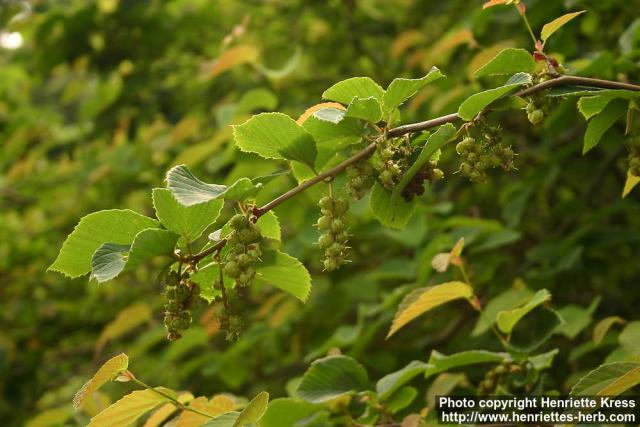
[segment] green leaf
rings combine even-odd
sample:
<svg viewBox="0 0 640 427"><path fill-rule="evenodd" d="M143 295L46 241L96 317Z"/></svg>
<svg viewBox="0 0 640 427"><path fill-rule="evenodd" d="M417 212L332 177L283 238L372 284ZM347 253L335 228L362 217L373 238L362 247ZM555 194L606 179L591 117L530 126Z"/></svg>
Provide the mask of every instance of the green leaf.
<svg viewBox="0 0 640 427"><path fill-rule="evenodd" d="M401 369L383 377L376 383L376 389L379 399L383 401L390 397L394 392L417 376L425 372L430 366L423 362L419 361L413 361Z"/></svg>
<svg viewBox="0 0 640 427"><path fill-rule="evenodd" d="M168 230L150 228L141 231L136 236L130 248L127 262L125 268L130 270L142 263L152 259L158 256L169 256L172 254L180 235Z"/></svg>
<svg viewBox="0 0 640 427"><path fill-rule="evenodd" d="M352 392L365 391L368 387L368 376L365 368L356 361L348 356L339 355L337 356L330 356L314 361L303 376L297 389L297 394L304 400L314 403L322 403Z"/></svg>
<svg viewBox="0 0 640 427"><path fill-rule="evenodd" d="M599 321L596 325L593 330L593 342L597 345L601 343L606 334L615 323L624 324L625 320L618 316L610 316Z"/></svg>
<svg viewBox="0 0 640 427"><path fill-rule="evenodd" d="M361 142L363 130L362 122L358 119L346 117L337 124L317 119L315 116L311 116L304 122L303 126L313 137L316 140L318 153L315 164L315 169L320 171L338 155L340 151L347 147Z"/></svg>
<svg viewBox="0 0 640 427"><path fill-rule="evenodd" d="M489 330L496 321L496 318L499 312L513 309L527 302L532 297L532 293L527 287L515 287L502 293L489 301L489 302L484 308L471 334L473 336L479 335Z"/></svg>
<svg viewBox="0 0 640 427"><path fill-rule="evenodd" d="M602 112L589 121L584 137L583 154L587 153L589 151L599 143L602 137L606 132L610 128L615 124L615 122L625 114L627 110L627 102L623 100L613 100L604 108Z"/></svg>
<svg viewBox="0 0 640 427"><path fill-rule="evenodd" d="M345 105L350 104L354 97L364 98L373 97L382 103L384 91L375 81L368 77L354 77L338 82L325 91L322 96L323 99L339 102Z"/></svg>
<svg viewBox="0 0 640 427"><path fill-rule="evenodd" d="M404 175L393 191L394 195L392 198L400 198L402 192L418 171L422 169L425 164L430 160L435 153L455 136L456 128L450 123L448 123L439 127L436 132L432 133L428 138L421 151L418 157Z"/></svg>
<svg viewBox="0 0 640 427"><path fill-rule="evenodd" d="M396 78L391 82L383 96L384 111L388 113L389 112L403 104L407 100L415 95L420 90L427 85L444 77L444 76L438 68L432 67L428 74L421 78L417 79Z"/></svg>
<svg viewBox="0 0 640 427"><path fill-rule="evenodd" d="M260 427L294 427L298 421L304 419L317 412L322 408L317 405L301 400L289 398L280 398L271 401L265 413L260 421Z"/></svg>
<svg viewBox="0 0 640 427"><path fill-rule="evenodd" d="M200 427L233 427L235 426L240 414L239 412L231 411L233 412L228 412L215 417L210 420Z"/></svg>
<svg viewBox="0 0 640 427"><path fill-rule="evenodd" d="M541 38L544 46L548 38L560 28L582 13L587 12L583 9L582 11L574 12L566 14L544 25L541 32Z"/></svg>
<svg viewBox="0 0 640 427"><path fill-rule="evenodd" d="M200 289L200 296L210 304L216 297L221 296L221 291L213 287L214 281L219 280L220 272L219 264L213 262L200 268L197 272L192 274L190 278L193 282L199 285Z"/></svg>
<svg viewBox="0 0 640 427"><path fill-rule="evenodd" d="M616 362L602 365L590 372L579 380L572 389L570 393L571 396L617 396L640 383L640 362Z"/></svg>
<svg viewBox="0 0 640 427"><path fill-rule="evenodd" d="M499 52L495 57L475 71L474 76L476 78L485 76L511 74L521 72L531 73L535 71L535 61L531 53L523 49L512 48L508 48Z"/></svg>
<svg viewBox="0 0 640 427"><path fill-rule="evenodd" d="M314 165L317 152L315 142L310 134L290 117L281 113L263 113L254 116L244 123L233 127L235 144L243 151L255 153L265 158L293 160L312 166Z"/></svg>
<svg viewBox="0 0 640 427"><path fill-rule="evenodd" d="M387 339L408 323L416 318L432 309L441 305L457 299L464 298L468 299L473 297L473 290L468 284L458 281L451 281L439 285L419 288L412 291L405 297L399 306L393 321Z"/></svg>
<svg viewBox="0 0 640 427"><path fill-rule="evenodd" d="M165 388L159 387L154 389L148 389L135 391L125 396L108 407L92 418L87 427L116 427L127 426L133 423L143 415L162 403L169 402L168 398L158 393L161 392L176 398L175 392Z"/></svg>
<svg viewBox="0 0 640 427"><path fill-rule="evenodd" d="M293 257L285 253L278 251L269 251L263 253L263 262L256 267L256 280L279 288L291 294L303 302L305 302L308 297L311 286L311 278L308 271L300 261Z"/></svg>
<svg viewBox="0 0 640 427"><path fill-rule="evenodd" d="M341 122L344 118L347 113L343 110L337 108L329 107L327 108L323 108L318 110L313 113L313 117L314 117L320 120L336 124Z"/></svg>
<svg viewBox="0 0 640 427"><path fill-rule="evenodd" d="M506 353L498 353L481 350L474 350L466 351L446 356L434 350L433 350L428 362L429 366L425 371L424 377L428 378L437 374L448 371L451 369L475 364L490 363L498 363L506 360L510 360L510 356Z"/></svg>
<svg viewBox="0 0 640 427"><path fill-rule="evenodd" d="M229 186L217 184L210 184L203 181L194 176L190 170L184 165L178 165L169 170L166 177L168 187L181 205L190 206L221 198L241 201L255 196L263 186L263 183L268 181L271 176L258 178L251 180L247 178L241 178ZM273 176L278 176L283 173L278 173Z"/></svg>
<svg viewBox="0 0 640 427"><path fill-rule="evenodd" d="M153 203L158 218L166 228L180 235L186 242L190 242L200 237L206 228L216 221L223 206L223 200L214 200L189 206L185 206L179 203L169 189L155 188L152 193Z"/></svg>
<svg viewBox="0 0 640 427"><path fill-rule="evenodd" d="M562 318L556 311L545 307L538 307L521 320L514 328L509 337L509 341L507 345L511 350L520 353L528 353L534 350L546 342L557 330L564 322Z"/></svg>
<svg viewBox="0 0 640 427"><path fill-rule="evenodd" d="M559 315L564 319L565 323L559 328L557 332L562 334L571 339L573 339L591 323L593 313L596 309L600 301L600 297L596 297L590 305L589 307L583 307L573 304L564 307L558 311Z"/></svg>
<svg viewBox="0 0 640 427"><path fill-rule="evenodd" d="M556 355L559 353L559 349L553 349L553 350L537 355L528 357L527 359L532 365L534 369L539 371L550 368Z"/></svg>
<svg viewBox="0 0 640 427"><path fill-rule="evenodd" d="M273 239L279 241L281 240L281 229L278 218L273 211L268 211L257 220L256 224L261 232L262 236L268 238Z"/></svg>
<svg viewBox="0 0 640 427"><path fill-rule="evenodd" d="M640 321L634 321L627 324L626 326L620 334L618 338L621 345L625 350L632 354L636 355L640 355Z"/></svg>
<svg viewBox="0 0 640 427"><path fill-rule="evenodd" d="M380 184L376 183L373 187L370 198L370 208L375 218L383 225L391 228L400 229L404 229L412 215L416 205L416 198L407 203L400 194L390 192L385 189Z"/></svg>
<svg viewBox="0 0 640 427"><path fill-rule="evenodd" d="M468 98L459 106L458 113L463 120L469 121L475 118L482 110L493 102L513 92L518 88L523 85L531 83L531 76L526 73L516 73L503 86L481 92L473 95Z"/></svg>
<svg viewBox="0 0 640 427"><path fill-rule="evenodd" d="M90 214L82 218L71 234L66 239L58 256L48 270L60 272L72 278L81 276L91 271L91 263L94 252L104 243L111 243L123 245L130 245L138 233L144 229L158 227L159 223L154 219L141 215L130 210L105 210Z"/></svg>
<svg viewBox="0 0 640 427"><path fill-rule="evenodd" d="M409 386L405 386L400 389L391 396L386 403L385 406L389 412L393 414L405 408L412 403L418 393L417 389Z"/></svg>
<svg viewBox="0 0 640 427"><path fill-rule="evenodd" d="M602 112L603 109L613 100L618 98L630 100L640 97L640 93L638 92L627 90L602 90L596 94L598 95L590 96L584 96L579 99L577 103L577 108L587 121L592 117Z"/></svg>
<svg viewBox="0 0 640 427"><path fill-rule="evenodd" d="M105 243L97 249L92 258L92 267L91 276L96 278L96 280L100 283L113 279L122 272L126 264L130 245L121 245L109 243Z"/></svg>
<svg viewBox="0 0 640 427"><path fill-rule="evenodd" d="M343 112L345 116L364 120L369 122L376 123L382 119L382 111L380 103L376 98L372 97L364 98L354 97L348 106L346 112Z"/></svg>
<svg viewBox="0 0 640 427"><path fill-rule="evenodd" d="M528 302L520 307L506 311L502 311L497 314L497 323L500 330L504 333L509 334L517 323L528 313L538 306L551 300L551 295L549 291L545 289L543 289L535 293Z"/></svg>
<svg viewBox="0 0 640 427"><path fill-rule="evenodd" d="M263 391L253 398L242 411L233 425L233 427L242 427L248 424L257 423L262 417L266 411L269 400L269 393Z"/></svg>

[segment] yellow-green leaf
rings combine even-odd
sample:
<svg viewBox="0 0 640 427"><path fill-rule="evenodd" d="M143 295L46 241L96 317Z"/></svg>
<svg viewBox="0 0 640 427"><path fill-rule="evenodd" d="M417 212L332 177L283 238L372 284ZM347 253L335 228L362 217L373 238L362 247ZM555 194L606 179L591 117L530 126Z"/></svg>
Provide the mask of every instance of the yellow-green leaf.
<svg viewBox="0 0 640 427"><path fill-rule="evenodd" d="M640 177L632 175L629 171L627 175L627 176L623 190L622 195L623 198L627 196L640 181Z"/></svg>
<svg viewBox="0 0 640 427"><path fill-rule="evenodd" d="M89 396L96 391L103 385L108 382L113 380L117 376L128 368L128 356L124 352L106 361L91 379L81 387L74 397L73 404L75 408L79 408L85 398Z"/></svg>
<svg viewBox="0 0 640 427"><path fill-rule="evenodd" d="M160 404L170 400L161 394L160 392L175 398L175 392L169 389L159 387L154 389L148 389L135 391L123 397L91 419L87 427L118 427L127 426L133 423L142 416Z"/></svg>
<svg viewBox="0 0 640 427"><path fill-rule="evenodd" d="M257 423L262 417L266 411L269 400L269 393L263 391L253 398L242 411L233 425L233 427L242 427L248 424Z"/></svg>
<svg viewBox="0 0 640 427"><path fill-rule="evenodd" d="M393 321L387 339L408 323L419 316L436 307L456 299L463 298L470 298L474 295L471 287L465 283L458 281L453 281L430 287L424 287L415 290L406 296L400 305Z"/></svg>
<svg viewBox="0 0 640 427"><path fill-rule="evenodd" d="M177 420L176 427L198 427L202 425L212 418L221 414L232 411L236 406L235 402L227 396L223 395L217 395L210 400L205 397L199 397L193 400L189 403L189 407L197 410L202 413L210 415L210 417L189 411L184 411Z"/></svg>
<svg viewBox="0 0 640 427"><path fill-rule="evenodd" d="M535 293L530 300L522 306L511 310L499 312L497 316L497 323L500 330L504 333L510 334L514 327L525 315L538 306L550 300L551 296L550 291L543 289Z"/></svg>
<svg viewBox="0 0 640 427"><path fill-rule="evenodd" d="M595 369L579 380L570 392L570 396L616 396L640 383L640 363L636 362L615 362L602 365Z"/></svg>
<svg viewBox="0 0 640 427"><path fill-rule="evenodd" d="M541 38L544 44L550 36L567 23L569 22L579 15L585 12L585 10L581 10L583 11L574 12L566 14L544 25L541 32Z"/></svg>
<svg viewBox="0 0 640 427"><path fill-rule="evenodd" d="M626 321L618 316L610 316L599 321L596 325L593 330L593 340L596 345L598 345L612 326L617 323L622 324Z"/></svg>

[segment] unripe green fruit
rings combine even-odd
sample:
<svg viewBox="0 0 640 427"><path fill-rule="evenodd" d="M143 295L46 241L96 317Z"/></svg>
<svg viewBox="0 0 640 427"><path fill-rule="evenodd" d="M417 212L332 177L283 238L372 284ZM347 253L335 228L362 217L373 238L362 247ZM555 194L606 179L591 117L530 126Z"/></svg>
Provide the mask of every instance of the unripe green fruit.
<svg viewBox="0 0 640 427"><path fill-rule="evenodd" d="M343 198L339 197L334 200L334 210L335 214L339 216L343 215L348 211L349 207L349 205L347 201Z"/></svg>
<svg viewBox="0 0 640 427"><path fill-rule="evenodd" d="M326 209L331 210L333 207L333 203L332 199L328 196L325 196L320 199L318 204L321 209Z"/></svg>
<svg viewBox="0 0 640 427"><path fill-rule="evenodd" d="M172 272L174 271L168 273L165 279L165 286L169 287L170 286L176 286L179 284L180 280L180 275L176 272Z"/></svg>
<svg viewBox="0 0 640 427"><path fill-rule="evenodd" d="M235 278L240 274L240 269L236 262L232 261L228 261L224 266L223 270L224 274L225 274L230 277Z"/></svg>
<svg viewBox="0 0 640 427"><path fill-rule="evenodd" d="M191 293L189 289L185 286L178 286L176 290L176 299L181 300L183 300L189 297Z"/></svg>
<svg viewBox="0 0 640 427"><path fill-rule="evenodd" d="M466 158L467 162L471 163L475 163L477 161L478 157L479 156L475 153L469 153Z"/></svg>
<svg viewBox="0 0 640 427"><path fill-rule="evenodd" d="M393 156L394 155L394 151L389 148L384 148L386 149L381 150L381 156L384 161L390 160Z"/></svg>
<svg viewBox="0 0 640 427"><path fill-rule="evenodd" d="M332 221L330 216L324 215L318 219L317 224L316 224L319 230L327 230L331 228Z"/></svg>
<svg viewBox="0 0 640 427"><path fill-rule="evenodd" d="M324 249L328 248L330 245L334 243L334 238L332 234L331 233L327 233L320 236L318 242L321 248Z"/></svg>
<svg viewBox="0 0 640 427"><path fill-rule="evenodd" d="M238 231L237 234L240 241L241 242L245 244L252 243L254 238L254 234L252 230L250 229L245 228Z"/></svg>
<svg viewBox="0 0 640 427"><path fill-rule="evenodd" d="M337 269L339 267L339 263L336 258L330 257L328 258L327 258L323 261L324 269L328 271L332 271Z"/></svg>
<svg viewBox="0 0 640 427"><path fill-rule="evenodd" d="M244 253L239 255L238 254L237 260L236 260L239 265L239 266L243 267L249 265L253 260L248 254Z"/></svg>
<svg viewBox="0 0 640 427"><path fill-rule="evenodd" d="M462 176L467 177L469 177L473 170L472 166L468 163L464 162L460 164L460 166L459 170Z"/></svg>
<svg viewBox="0 0 640 427"><path fill-rule="evenodd" d="M328 247L325 252L328 257L335 257L341 255L344 250L344 245L341 244L337 242L335 242Z"/></svg>
<svg viewBox="0 0 640 427"><path fill-rule="evenodd" d="M339 218L335 218L331 224L331 231L334 233L339 233L344 230L344 222Z"/></svg>
<svg viewBox="0 0 640 427"><path fill-rule="evenodd" d="M252 261L255 261L259 259L261 255L261 252L259 248L252 248L247 251L247 255L251 258Z"/></svg>
<svg viewBox="0 0 640 427"><path fill-rule="evenodd" d="M493 370L497 373L495 374L501 375L505 374L507 372L507 368L505 366L501 365L499 365Z"/></svg>
<svg viewBox="0 0 640 427"><path fill-rule="evenodd" d="M432 172L432 180L437 181L435 180L440 180L444 178L444 173L442 170L438 169L434 169Z"/></svg>
<svg viewBox="0 0 640 427"><path fill-rule="evenodd" d="M467 143L466 144L464 140L456 144L456 150L457 154L462 155L467 154L469 151L469 147Z"/></svg>
<svg viewBox="0 0 640 427"><path fill-rule="evenodd" d="M245 245L240 243L233 245L233 253L237 254L241 254L245 252Z"/></svg>
<svg viewBox="0 0 640 427"><path fill-rule="evenodd" d="M165 305L165 310L172 312L178 311L180 308L180 304L175 300L169 300Z"/></svg>
<svg viewBox="0 0 640 427"><path fill-rule="evenodd" d="M528 102L526 106L526 112L529 114L536 110L536 105L532 102Z"/></svg>
<svg viewBox="0 0 640 427"><path fill-rule="evenodd" d="M531 123L533 124L537 124L543 121L544 119L544 113L541 109L537 109L532 112L528 114L528 118Z"/></svg>
<svg viewBox="0 0 640 427"><path fill-rule="evenodd" d="M389 186L393 185L393 180L392 173L388 170L384 170L380 175L379 177L381 181L384 186Z"/></svg>
<svg viewBox="0 0 640 427"><path fill-rule="evenodd" d="M175 286L170 288L168 288L165 293L166 298L170 300L174 300L177 298L177 294Z"/></svg>
<svg viewBox="0 0 640 427"><path fill-rule="evenodd" d="M238 236L237 231L236 233L232 233L230 237L228 239L228 243L230 246L234 246L240 243L240 240Z"/></svg>
<svg viewBox="0 0 640 427"><path fill-rule="evenodd" d="M248 220L247 219L244 215L240 214L236 214L230 219L229 223L232 228L236 230L239 230L243 228L248 224Z"/></svg>
<svg viewBox="0 0 640 427"><path fill-rule="evenodd" d="M401 173L401 169L399 165L395 163L393 163L390 168L390 170L393 176L396 176L400 174Z"/></svg>
<svg viewBox="0 0 640 427"><path fill-rule="evenodd" d="M481 387L486 390L489 391L493 389L495 385L494 381L490 379L484 379L480 384Z"/></svg>
<svg viewBox="0 0 640 427"><path fill-rule="evenodd" d="M351 179L352 179L359 176L360 175L360 171L355 167L351 166L346 169L346 176Z"/></svg>

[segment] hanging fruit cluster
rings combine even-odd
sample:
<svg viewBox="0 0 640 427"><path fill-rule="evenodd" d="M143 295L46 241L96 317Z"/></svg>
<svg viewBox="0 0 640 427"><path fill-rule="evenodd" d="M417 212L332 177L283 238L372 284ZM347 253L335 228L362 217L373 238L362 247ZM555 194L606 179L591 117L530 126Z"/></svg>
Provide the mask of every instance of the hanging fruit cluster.
<svg viewBox="0 0 640 427"><path fill-rule="evenodd" d="M530 96L527 99L527 103L525 108L528 119L534 125L542 122L550 109L549 98L540 92ZM543 73L534 77L533 83L537 84L549 79L549 74Z"/></svg>
<svg viewBox="0 0 640 427"><path fill-rule="evenodd" d="M165 305L164 322L165 327L168 333L167 339L174 341L180 339L182 335L181 332L189 328L192 321L191 310L196 304L199 298L200 290L197 284L184 277L174 271L168 273L165 279L165 296L167 300Z"/></svg>
<svg viewBox="0 0 640 427"><path fill-rule="evenodd" d="M254 265L259 261L261 256L260 243L262 237L259 228L247 215L241 214L236 214L230 219L229 224L233 231L229 238L227 243L230 249L225 256L223 264L223 271L225 275L236 280L237 284L241 286L247 286L255 276L256 272Z"/></svg>
<svg viewBox="0 0 640 427"><path fill-rule="evenodd" d="M484 182L487 178L486 170L492 168L501 167L505 172L514 169L514 160L515 154L511 147L501 145L502 137L500 126L491 126L485 123L480 124L483 135L481 142L477 142L475 138L467 136L460 141L456 146L456 152L464 159L460 165L459 172L462 176L469 178L472 182Z"/></svg>
<svg viewBox="0 0 640 427"><path fill-rule="evenodd" d="M640 134L636 134L629 137L629 173L637 177L640 177Z"/></svg>
<svg viewBox="0 0 640 427"><path fill-rule="evenodd" d="M362 198L370 187L372 183L373 168L369 162L365 160L354 163L346 169L347 183L347 190L350 196L357 200Z"/></svg>
<svg viewBox="0 0 640 427"><path fill-rule="evenodd" d="M479 384L477 390L477 396L486 396L495 393L498 387L504 385L509 375L523 371L523 367L518 364L506 360L499 365L488 371L483 379Z"/></svg>
<svg viewBox="0 0 640 427"><path fill-rule="evenodd" d="M378 174L378 179L385 189L390 190L398 183L403 173L408 168L408 161L413 151L406 138L392 138L385 139L378 143L371 160L373 167Z"/></svg>
<svg viewBox="0 0 640 427"><path fill-rule="evenodd" d="M324 269L328 271L333 271L348 262L348 249L347 244L349 235L345 223L345 215L349 208L349 204L345 198L339 197L323 196L318 203L322 214L319 218L316 224L318 230L322 233L318 241L320 248L324 250L323 263Z"/></svg>
<svg viewBox="0 0 640 427"><path fill-rule="evenodd" d="M402 195L405 201L410 202L414 197L423 195L425 191L424 185L424 181L428 181L430 185L436 181L444 178L444 172L437 167L437 160L429 160L412 178L403 190Z"/></svg>

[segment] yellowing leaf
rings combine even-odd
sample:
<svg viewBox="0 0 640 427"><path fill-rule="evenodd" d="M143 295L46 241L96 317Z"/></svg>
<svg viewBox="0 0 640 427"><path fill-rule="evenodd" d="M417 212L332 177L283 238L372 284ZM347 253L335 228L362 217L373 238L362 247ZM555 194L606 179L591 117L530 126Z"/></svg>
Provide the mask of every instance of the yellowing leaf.
<svg viewBox="0 0 640 427"><path fill-rule="evenodd" d="M640 181L640 177L635 176L628 172L624 187L622 194L622 198L626 197Z"/></svg>
<svg viewBox="0 0 640 427"><path fill-rule="evenodd" d="M148 389L135 391L125 396L92 418L87 427L118 427L127 426L133 423L139 418L163 402L168 402L169 399L159 393L163 393L175 398L175 393L171 390L161 387L153 389Z"/></svg>
<svg viewBox="0 0 640 427"><path fill-rule="evenodd" d="M238 45L222 53L214 63L209 72L209 77L214 77L238 65L253 62L258 58L259 52L257 48L251 45Z"/></svg>
<svg viewBox="0 0 640 427"><path fill-rule="evenodd" d="M392 58L397 58L401 55L412 46L424 41L424 33L420 31L416 30L409 30L401 33L396 37L392 43L390 51Z"/></svg>
<svg viewBox="0 0 640 427"><path fill-rule="evenodd" d="M485 2L483 5L483 9L486 9L495 6L502 5L506 5L510 4L514 2L514 0L492 0Z"/></svg>
<svg viewBox="0 0 640 427"><path fill-rule="evenodd" d="M456 299L465 298L470 299L473 295L473 289L468 285L459 281L453 281L430 287L425 287L417 289L406 296L400 305L393 321L387 339L408 323L419 316L436 307Z"/></svg>
<svg viewBox="0 0 640 427"><path fill-rule="evenodd" d="M437 271L441 273L446 271L450 264L461 265L461 261L460 256L464 247L464 238L460 238L449 253L439 253L434 256L431 263L432 267Z"/></svg>
<svg viewBox="0 0 640 427"><path fill-rule="evenodd" d="M99 337L96 343L96 349L99 353L107 342L123 335L140 325L151 319L152 313L148 305L144 303L136 303L122 310L113 321L106 325Z"/></svg>
<svg viewBox="0 0 640 427"><path fill-rule="evenodd" d="M582 11L569 13L562 16L544 25L541 32L541 38L544 44L550 36L567 23L579 15L585 12L585 10Z"/></svg>
<svg viewBox="0 0 640 427"><path fill-rule="evenodd" d="M112 358L105 362L91 379L86 383L82 387L76 394L73 400L73 404L75 408L79 408L82 404L83 400L99 389L101 386L117 377L120 373L126 370L128 366L128 356L123 353Z"/></svg>
<svg viewBox="0 0 640 427"><path fill-rule="evenodd" d="M618 316L610 316L599 321L596 325L593 330L593 340L594 344L598 345L612 326L617 323L621 324L625 323L625 320Z"/></svg>
<svg viewBox="0 0 640 427"><path fill-rule="evenodd" d="M148 418L143 427L158 427L162 425L173 413L177 411L176 405L172 403L168 403L163 405L159 408ZM177 400L181 403L186 403L193 399L194 396L191 393L187 392L179 395Z"/></svg>
<svg viewBox="0 0 640 427"><path fill-rule="evenodd" d="M223 395L218 395L209 400L205 397L199 397L193 400L189 403L189 407L193 408L203 413L210 415L209 417L188 411L184 411L177 420L176 427L198 427L204 424L211 418L233 410L236 406L235 402L227 396Z"/></svg>
<svg viewBox="0 0 640 427"><path fill-rule="evenodd" d="M336 108L339 110L346 110L343 105L336 102L322 102L319 104L313 105L305 110L296 121L300 126L315 112L324 108Z"/></svg>

